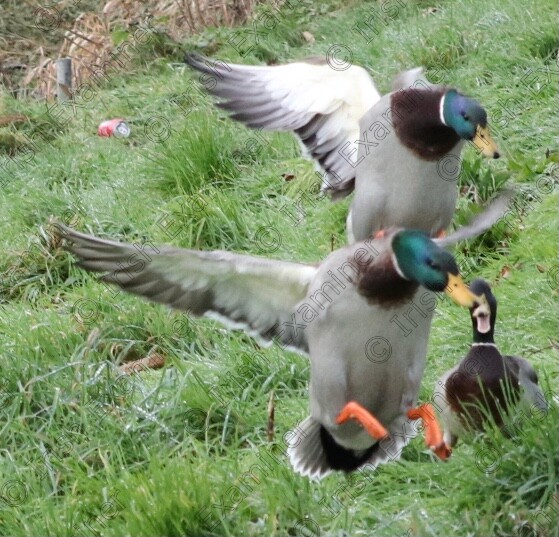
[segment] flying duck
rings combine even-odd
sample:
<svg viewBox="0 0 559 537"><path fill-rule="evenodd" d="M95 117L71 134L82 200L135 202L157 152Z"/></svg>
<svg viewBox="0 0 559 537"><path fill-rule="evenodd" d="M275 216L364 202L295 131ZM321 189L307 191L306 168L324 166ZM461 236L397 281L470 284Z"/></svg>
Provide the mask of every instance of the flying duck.
<svg viewBox="0 0 559 537"><path fill-rule="evenodd" d="M494 342L494 331L497 313L497 301L488 283L480 278L471 282L470 289L474 294L485 297L485 301L480 302L469 309L473 327L473 342L468 353L459 364L445 373L437 382L433 399L434 406L439 410L444 427L444 439L449 446L453 447L466 426L478 430L482 429L486 417L489 413L499 426L503 426L503 413L510 411L509 404L523 399L526 404L542 412L547 411L547 403L543 393L538 384L538 377L534 369L527 360L517 356L502 355Z"/></svg>
<svg viewBox="0 0 559 537"><path fill-rule="evenodd" d="M472 141L485 157L499 158L500 154L489 134L486 111L478 102L449 87L429 84L420 68L405 71L396 78L392 92L381 97L367 71L353 64L345 70L336 70L320 57L277 66L249 66L211 60L194 53L186 55L185 63L202 73L199 80L208 92L219 98L218 106L228 111L232 118L252 128L292 132L297 135L305 150L324 172L322 189L337 199L356 191L347 222L348 242L365 240L373 233L392 226L423 230L431 236L440 236L451 222L458 193L457 184L464 141Z"/></svg>
<svg viewBox="0 0 559 537"><path fill-rule="evenodd" d="M489 227L505 212L509 194L504 193L469 224L444 239L431 240L423 231L389 228L385 233L334 251L319 265L301 264L218 251L201 251L120 243L86 235L57 222L56 227L67 248L86 270L104 273L102 280L116 285L126 291L192 314L213 316L236 328L242 328L266 344L276 341L281 346L311 356L310 415L299 426L296 440L289 447L289 455L296 472L319 479L333 470L352 471L364 464L370 467L398 458L402 449L417 433L412 424L420 418L425 424L426 442L437 456L445 460L449 454L431 404L415 405L424 369L429 331L436 303L435 293L444 291L459 305L474 309L485 300L471 292L461 279L453 256L441 248L459 240L475 236Z"/></svg>

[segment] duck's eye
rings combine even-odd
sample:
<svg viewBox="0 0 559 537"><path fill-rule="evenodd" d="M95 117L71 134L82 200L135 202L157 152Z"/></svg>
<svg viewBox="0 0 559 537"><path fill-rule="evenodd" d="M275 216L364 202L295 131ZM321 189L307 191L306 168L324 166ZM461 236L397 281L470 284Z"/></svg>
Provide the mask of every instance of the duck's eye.
<svg viewBox="0 0 559 537"><path fill-rule="evenodd" d="M469 115L463 111L462 116L465 121L469 121L470 119Z"/></svg>
<svg viewBox="0 0 559 537"><path fill-rule="evenodd" d="M428 259L427 261L427 265L432 268L437 269L439 268L438 264L432 259Z"/></svg>

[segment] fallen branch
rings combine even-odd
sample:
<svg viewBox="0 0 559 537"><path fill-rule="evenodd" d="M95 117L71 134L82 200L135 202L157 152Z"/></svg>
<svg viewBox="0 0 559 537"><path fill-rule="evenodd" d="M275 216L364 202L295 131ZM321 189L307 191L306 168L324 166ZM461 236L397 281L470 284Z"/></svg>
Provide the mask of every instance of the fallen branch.
<svg viewBox="0 0 559 537"><path fill-rule="evenodd" d="M149 356L123 364L119 368L120 371L125 374L131 374L143 371L149 369L158 369L163 367L165 363L165 357L160 354L156 352L152 352Z"/></svg>

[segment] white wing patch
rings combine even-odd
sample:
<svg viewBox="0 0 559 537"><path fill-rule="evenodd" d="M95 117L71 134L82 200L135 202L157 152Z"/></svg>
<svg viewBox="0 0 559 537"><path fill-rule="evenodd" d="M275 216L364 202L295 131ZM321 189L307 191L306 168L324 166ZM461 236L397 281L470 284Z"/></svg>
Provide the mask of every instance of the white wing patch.
<svg viewBox="0 0 559 537"><path fill-rule="evenodd" d="M292 131L298 136L309 154L326 174L323 183L323 189L331 193L334 198L345 196L352 191L355 177L356 143L360 138L359 121L364 114L379 101L380 95L368 73L362 67L352 66L343 71L334 70L327 63L299 62L275 66L248 66L215 62L196 55L189 55L186 60L189 65L212 77L212 84L208 84L208 91L221 99L218 106L230 112L231 117L252 128L260 128L279 131Z"/></svg>

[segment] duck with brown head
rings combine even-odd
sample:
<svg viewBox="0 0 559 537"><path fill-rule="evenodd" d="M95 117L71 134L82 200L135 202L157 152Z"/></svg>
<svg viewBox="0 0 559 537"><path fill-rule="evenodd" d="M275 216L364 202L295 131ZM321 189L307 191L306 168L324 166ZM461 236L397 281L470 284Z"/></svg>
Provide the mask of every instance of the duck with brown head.
<svg viewBox="0 0 559 537"><path fill-rule="evenodd" d="M444 374L438 381L435 389L434 402L440 412L445 431L445 441L451 446L455 445L464 428L482 430L487 416L491 416L498 425L502 425L504 414L511 411L510 404L514 405L522 399L528 405L540 411L547 411L547 403L538 382L538 377L534 369L528 361L518 356L502 355L494 341L494 334L497 315L497 301L488 283L480 278L471 282L471 291L486 298L485 302L469 309L473 331L473 340L469 352L459 364Z"/></svg>

